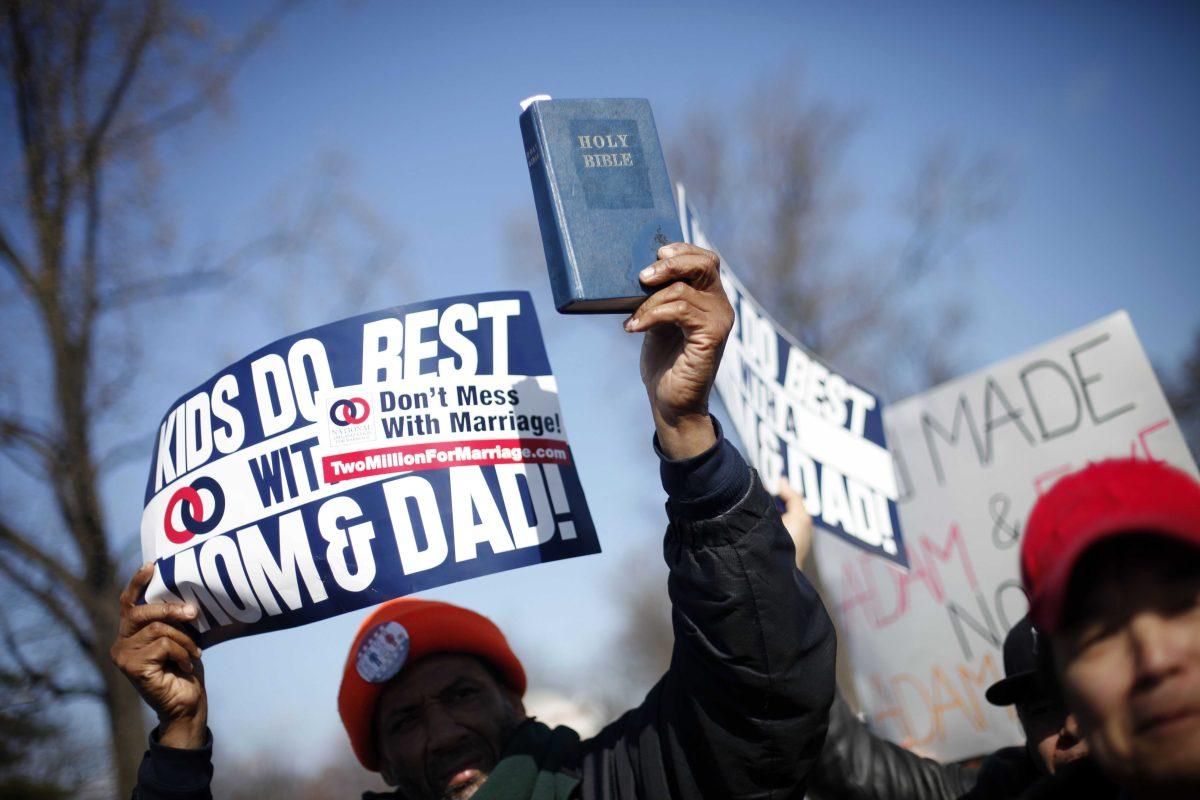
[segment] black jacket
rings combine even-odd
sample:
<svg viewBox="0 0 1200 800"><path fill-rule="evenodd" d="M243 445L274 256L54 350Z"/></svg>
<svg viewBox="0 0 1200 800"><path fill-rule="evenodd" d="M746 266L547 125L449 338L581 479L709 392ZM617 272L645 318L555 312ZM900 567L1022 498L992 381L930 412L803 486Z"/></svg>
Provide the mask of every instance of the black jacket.
<svg viewBox="0 0 1200 800"><path fill-rule="evenodd" d="M794 567L794 549L772 499L732 445L721 439L715 447L691 460L662 463L669 521L663 551L670 570L668 589L673 605L674 648L670 669L641 704L581 744L578 768L581 800L653 800L671 798L778 800L803 797L806 779L821 750L834 691L835 640L832 625L814 589ZM135 797L144 800L207 800L211 762L204 751L171 751L153 744L142 765ZM178 759L181 754L197 762L189 775L163 775L164 758Z"/></svg>
<svg viewBox="0 0 1200 800"><path fill-rule="evenodd" d="M1042 776L1024 793L1020 796L1021 800L1058 800L1062 798L1087 798L1087 800L1117 800L1126 796L1119 786L1106 777L1092 758L1088 757L1071 763L1061 768L1053 775Z"/></svg>
<svg viewBox="0 0 1200 800"><path fill-rule="evenodd" d="M976 785L976 770L956 765L947 765L918 755L871 732L865 723L855 716L839 692L831 709L826 743L810 780L810 798L818 800L950 800L963 797Z"/></svg>
<svg viewBox="0 0 1200 800"><path fill-rule="evenodd" d="M1073 764L1051 777L1038 767L1026 747L1005 747L989 755L977 770L955 764L944 764L918 755L874 734L852 713L839 693L832 707L825 747L810 779L810 799L815 800L1014 800L1020 798L1081 797L1101 798L1114 796L1111 788L1088 759Z"/></svg>

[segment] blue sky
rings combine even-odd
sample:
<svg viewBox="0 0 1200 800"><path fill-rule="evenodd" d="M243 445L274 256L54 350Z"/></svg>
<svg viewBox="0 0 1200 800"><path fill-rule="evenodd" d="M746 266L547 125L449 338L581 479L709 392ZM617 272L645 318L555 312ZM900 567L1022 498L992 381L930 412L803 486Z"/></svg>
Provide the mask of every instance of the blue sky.
<svg viewBox="0 0 1200 800"><path fill-rule="evenodd" d="M862 128L846 165L863 198L862 236L871 238L871 213L882 215L922 149L943 140L1000 153L1011 164L1017 198L1009 217L975 242L980 307L969 354L980 365L1084 323L1121 304L1129 308L1151 353L1169 362L1186 346L1175 325L1192 323L1198 239L1200 161L1189 150L1200 137L1200 116L1192 96L1200 58L1188 44L1200 11L1157 4L1089 4L1086 11L1033 4L864 4L853 10L792 3L608 5L600 12L559 3L515 15L504 4L312 4L293 15L237 82L231 114L218 123L193 128L177 175L179 201L192 224L223 232L269 188L323 151L337 150L354 164L358 189L407 237L406 261L426 271L435 263L446 286L490 284L479 258L498 254L503 214L528 200L527 178L514 151L516 100L542 90L560 96L647 96L665 133L674 133L689 104L708 102L734 110L754 78L795 68L812 92L862 114ZM246 5L214 19L229 27L245 21ZM1019 342L999 333L1004 327L1026 334Z"/></svg>
<svg viewBox="0 0 1200 800"><path fill-rule="evenodd" d="M1200 323L1200 109L1195 99L1200 70L1200 9L1187 4L770 3L522 4L520 14L504 3L391 3L366 1L304 4L249 63L232 88L229 113L200 121L163 147L168 207L183 246L253 236L272 192L304 175L324 152L339 152L351 165L355 192L404 237L403 269L382 277L365 306L375 308L436 296L524 286L504 267L503 222L532 203L517 125L518 101L527 95L648 97L665 136L674 134L692 103L738 112L747 89L764 76L796 69L810 93L861 114L862 125L844 164L862 202L852 221L853 234L870 243L891 223L891 204L922 150L943 140L999 153L1015 179L1010 213L972 238L967 283L975 311L963 347L965 373L1125 307L1156 364L1176 364ZM664 520L634 348L622 338L618 319L548 321L553 308L542 304L540 315L558 334L547 344L560 383L565 417L606 554L476 580L430 594L484 610L508 629L536 679L578 682L620 656L608 643L616 622L605 600L628 553L655 551ZM356 614L299 629L221 645L206 655L214 728L225 747L246 751L266 746L311 764L339 737L335 698L344 652L361 616ZM269 295L259 315L235 314L223 323L220 349L178 321L142 344L152 358L165 347L188 356L160 368L144 396L149 420L224 364L285 333ZM105 493L118 528L137 528L142 464L115 476ZM319 297L287 296L289 318L311 325L329 320ZM227 3L210 7L217 28L236 31L260 4ZM591 365L616 359L617 367L599 374Z"/></svg>

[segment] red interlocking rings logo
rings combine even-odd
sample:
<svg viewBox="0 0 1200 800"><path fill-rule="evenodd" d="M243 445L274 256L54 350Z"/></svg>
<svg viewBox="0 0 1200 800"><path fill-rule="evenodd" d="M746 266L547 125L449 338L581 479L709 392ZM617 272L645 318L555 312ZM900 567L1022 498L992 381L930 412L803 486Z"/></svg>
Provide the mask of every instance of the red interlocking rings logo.
<svg viewBox="0 0 1200 800"><path fill-rule="evenodd" d="M370 407L366 400L360 397L337 400L332 404L329 412L331 421L339 427L362 423L369 417Z"/></svg>
<svg viewBox="0 0 1200 800"><path fill-rule="evenodd" d="M209 533L217 526L225 509L225 496L219 484L211 477L204 476L196 479L188 486L178 488L168 502L164 515L163 526L168 540L175 544L184 544L196 535ZM210 513L206 515L204 502L200 494L201 490L211 494L213 506ZM176 506L180 506L180 516L184 529L176 528L173 519Z"/></svg>

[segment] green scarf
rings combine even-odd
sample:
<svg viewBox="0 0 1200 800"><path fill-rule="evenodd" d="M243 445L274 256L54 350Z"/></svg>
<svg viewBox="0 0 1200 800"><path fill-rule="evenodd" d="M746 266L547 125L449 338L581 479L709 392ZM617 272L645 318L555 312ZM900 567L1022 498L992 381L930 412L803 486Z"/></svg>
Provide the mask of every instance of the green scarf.
<svg viewBox="0 0 1200 800"><path fill-rule="evenodd" d="M474 796L472 800L572 800L577 796L581 759L579 734L564 725L553 729L534 719L528 719L517 728L504 750L499 761L485 782ZM365 800L392 798L400 798L399 794L377 794L368 792L363 796Z"/></svg>
<svg viewBox="0 0 1200 800"><path fill-rule="evenodd" d="M578 772L581 760L579 735L572 729L562 726L552 729L537 720L529 719L515 731L500 760L478 792L474 796L473 800L571 800L580 782Z"/></svg>

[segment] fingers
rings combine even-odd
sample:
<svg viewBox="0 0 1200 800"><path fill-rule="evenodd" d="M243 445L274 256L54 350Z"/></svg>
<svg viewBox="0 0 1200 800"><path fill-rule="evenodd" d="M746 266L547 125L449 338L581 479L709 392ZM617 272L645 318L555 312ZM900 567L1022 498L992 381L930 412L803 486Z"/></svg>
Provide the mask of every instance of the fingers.
<svg viewBox="0 0 1200 800"><path fill-rule="evenodd" d="M188 605L161 603L138 604L152 579L155 567L154 563L148 563L139 568L134 574L120 596L121 616L118 636L130 637L146 625L155 622L168 622L187 623L195 619L198 611L192 606Z"/></svg>
<svg viewBox="0 0 1200 800"><path fill-rule="evenodd" d="M646 330L656 325L668 323L688 327L697 327L704 316L713 304L710 298L703 292L686 283L676 282L648 297L626 322L625 327L627 331L633 332Z"/></svg>
<svg viewBox="0 0 1200 800"><path fill-rule="evenodd" d="M659 257L663 258L686 255L698 255L709 256L716 259L717 257L715 252L696 245L684 242L674 242L659 248L658 253Z"/></svg>
<svg viewBox="0 0 1200 800"><path fill-rule="evenodd" d="M188 622L196 618L196 610L193 606L174 603L150 603L142 605L137 605L128 610L127 617L132 624L139 628L151 622L158 621L165 621Z"/></svg>
<svg viewBox="0 0 1200 800"><path fill-rule="evenodd" d="M120 596L120 620L118 633L109 651L109 659L126 677L145 701L162 719L169 713L175 721L200 718L201 727L206 708L199 647L178 625L197 619L199 611L197 607L176 603L139 603L154 576L154 564L147 564L136 572ZM181 695L178 683L181 679L192 687Z"/></svg>
<svg viewBox="0 0 1200 800"><path fill-rule="evenodd" d="M148 651L151 663L164 664L169 661L175 663L184 672L189 674L193 672L192 658L187 649L174 640L165 637L157 639L150 647Z"/></svg>
<svg viewBox="0 0 1200 800"><path fill-rule="evenodd" d="M708 289L719 283L719 258L715 253L688 244L678 243L660 248L659 252L660 260L645 268L639 275L641 282L648 287L658 286L674 281L686 281L701 289Z"/></svg>
<svg viewBox="0 0 1200 800"><path fill-rule="evenodd" d="M807 557L812 545L813 524L804 502L803 495L793 487L785 477L781 476L778 482L778 492L785 505L785 509L781 516L781 522L792 539L795 549L795 562L797 569L803 570L803 563Z"/></svg>
<svg viewBox="0 0 1200 800"><path fill-rule="evenodd" d="M723 337L732 326L733 314L727 298L720 284L719 257L711 251L684 243L677 243L660 248L659 253L662 259L643 270L639 277L647 287L663 287L654 292L626 322L625 329L630 332L645 331L657 325L672 324L691 330L703 329L706 319L711 323L714 333Z"/></svg>
<svg viewBox="0 0 1200 800"><path fill-rule="evenodd" d="M784 501L785 509L781 516L786 528L795 535L795 531L804 527L811 527L811 518L805 505L803 495L793 487L786 477L781 476L778 485L778 495Z"/></svg>
<svg viewBox="0 0 1200 800"><path fill-rule="evenodd" d="M164 622L155 620L131 635L118 638L110 650L110 658L119 669L135 681L135 685L156 668L169 661L176 663L185 672L192 674L201 656L201 650L185 633Z"/></svg>
<svg viewBox="0 0 1200 800"><path fill-rule="evenodd" d="M152 562L143 565L135 572L120 596L120 602L123 607L133 606L140 598L152 579L154 572L154 564Z"/></svg>
<svg viewBox="0 0 1200 800"><path fill-rule="evenodd" d="M793 537L811 527L811 519L805 507L802 497L794 494L794 498L784 498L785 510L781 516L781 520L786 528Z"/></svg>
<svg viewBox="0 0 1200 800"><path fill-rule="evenodd" d="M781 475L777 485L777 494L783 500L788 512L798 506L803 511L803 497L791 484L785 475Z"/></svg>
<svg viewBox="0 0 1200 800"><path fill-rule="evenodd" d="M197 615L196 610L193 606L174 603L150 603L142 605L135 605L123 609L121 617L121 636L131 636L144 626L156 621L186 623L194 620Z"/></svg>
<svg viewBox="0 0 1200 800"><path fill-rule="evenodd" d="M148 646L155 643L159 639L169 639L185 649L191 659L200 659L202 654L201 648L184 632L164 622L152 622L143 628L130 638L130 645L135 646Z"/></svg>
<svg viewBox="0 0 1200 800"><path fill-rule="evenodd" d="M693 330L699 328L703 322L703 313L694 305L682 300L678 300L661 304L647 311L639 311L637 316L630 319L626 324L626 330L630 332L645 331L661 325L675 325L686 330Z"/></svg>

